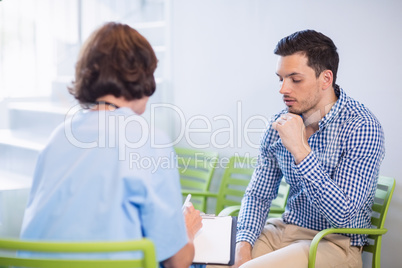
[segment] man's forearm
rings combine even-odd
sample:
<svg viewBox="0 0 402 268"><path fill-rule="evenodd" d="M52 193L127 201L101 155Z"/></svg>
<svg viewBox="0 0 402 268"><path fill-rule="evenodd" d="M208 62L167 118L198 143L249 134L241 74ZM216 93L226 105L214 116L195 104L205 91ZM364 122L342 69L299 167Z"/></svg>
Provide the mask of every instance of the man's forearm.
<svg viewBox="0 0 402 268"><path fill-rule="evenodd" d="M246 194L243 199L238 219L236 240L237 242L244 241L249 243L253 245L259 236L265 224L269 210L269 205L267 200Z"/></svg>

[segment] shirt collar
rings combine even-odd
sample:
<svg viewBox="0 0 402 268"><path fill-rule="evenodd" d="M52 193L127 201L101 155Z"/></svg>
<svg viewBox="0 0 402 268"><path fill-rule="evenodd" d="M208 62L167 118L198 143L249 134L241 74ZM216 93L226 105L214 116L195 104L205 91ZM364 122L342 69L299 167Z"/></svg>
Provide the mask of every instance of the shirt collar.
<svg viewBox="0 0 402 268"><path fill-rule="evenodd" d="M347 97L343 89L341 88L335 88L335 93L338 97L338 99L327 114L319 121L318 126L319 124L319 129L323 129L326 125L335 119L343 108L345 106Z"/></svg>

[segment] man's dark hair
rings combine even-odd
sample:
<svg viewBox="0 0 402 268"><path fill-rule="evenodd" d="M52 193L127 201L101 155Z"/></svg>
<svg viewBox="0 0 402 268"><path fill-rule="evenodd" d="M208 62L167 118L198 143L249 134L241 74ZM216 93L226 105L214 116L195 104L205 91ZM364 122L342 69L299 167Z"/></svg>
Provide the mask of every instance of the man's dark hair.
<svg viewBox="0 0 402 268"><path fill-rule="evenodd" d="M307 65L315 71L317 78L325 70L331 70L333 74L333 86L335 89L339 87L336 83L337 73L339 61L339 57L336 46L330 38L319 32L312 30L305 30L296 32L280 40L277 45L274 51L275 54L281 56L288 56L297 53L303 53L308 59Z"/></svg>
<svg viewBox="0 0 402 268"><path fill-rule="evenodd" d="M157 65L157 58L150 44L144 37L131 27L123 24L110 22L101 27L90 36L81 49L76 66L75 73L75 80L69 91L80 103L82 106L87 107L94 103L100 97L110 94L118 98L123 97L128 100L140 99L145 96L150 96L154 93L156 86L154 76L154 72Z"/></svg>

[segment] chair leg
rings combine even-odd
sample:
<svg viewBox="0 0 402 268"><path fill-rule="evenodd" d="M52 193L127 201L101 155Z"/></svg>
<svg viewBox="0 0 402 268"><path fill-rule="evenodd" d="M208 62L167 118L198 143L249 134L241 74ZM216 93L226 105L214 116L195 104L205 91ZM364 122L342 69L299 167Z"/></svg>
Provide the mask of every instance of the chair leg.
<svg viewBox="0 0 402 268"><path fill-rule="evenodd" d="M375 252L373 253L372 264L372 268L380 268L381 266L381 245L382 237L378 235L376 243Z"/></svg>

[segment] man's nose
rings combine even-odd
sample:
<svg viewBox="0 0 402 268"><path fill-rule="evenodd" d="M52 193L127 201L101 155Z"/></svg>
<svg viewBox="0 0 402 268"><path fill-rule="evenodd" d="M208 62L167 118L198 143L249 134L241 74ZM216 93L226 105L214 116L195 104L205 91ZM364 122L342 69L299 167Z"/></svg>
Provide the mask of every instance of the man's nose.
<svg viewBox="0 0 402 268"><path fill-rule="evenodd" d="M280 85L280 88L279 93L283 95L290 93L290 87L288 86L288 82L287 82L284 80L283 80Z"/></svg>

